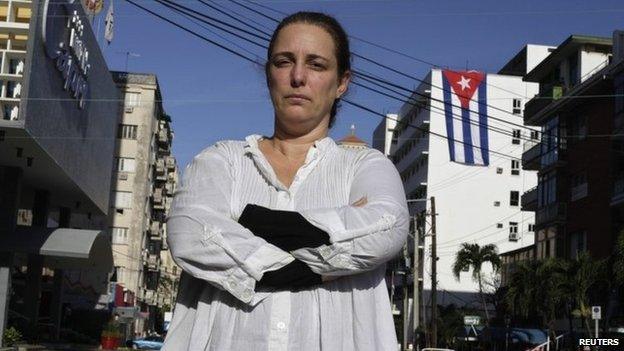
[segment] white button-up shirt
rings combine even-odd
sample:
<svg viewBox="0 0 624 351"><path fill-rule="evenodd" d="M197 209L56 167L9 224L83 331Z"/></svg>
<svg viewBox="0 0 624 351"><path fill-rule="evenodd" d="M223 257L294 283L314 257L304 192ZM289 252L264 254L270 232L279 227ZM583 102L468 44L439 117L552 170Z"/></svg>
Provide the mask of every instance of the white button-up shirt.
<svg viewBox="0 0 624 351"><path fill-rule="evenodd" d="M181 187L176 191L167 224L169 246L174 259L184 272L180 283L178 299L163 350L256 350L269 351L292 350L347 350L370 351L397 350L397 341L384 276L386 262L397 254L405 242L408 230L408 214L403 186L394 165L381 153L374 149L355 150L338 147L329 137L317 141L310 151L289 189L282 184L258 147L259 135L251 135L244 141L223 141L202 151L185 170ZM328 233L331 245L285 252L255 235L237 222L245 206L251 203L274 209L297 211L314 225ZM265 272L279 269L296 259L306 262L315 273L338 278L320 286L296 292L255 290L255 286ZM366 196L367 203L359 207L349 205Z"/></svg>

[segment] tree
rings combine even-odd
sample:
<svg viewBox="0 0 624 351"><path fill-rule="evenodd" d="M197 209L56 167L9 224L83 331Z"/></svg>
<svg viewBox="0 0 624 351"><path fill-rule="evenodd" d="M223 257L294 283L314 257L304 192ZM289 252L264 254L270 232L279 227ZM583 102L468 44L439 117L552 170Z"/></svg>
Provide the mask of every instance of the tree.
<svg viewBox="0 0 624 351"><path fill-rule="evenodd" d="M453 273L456 279L460 281L460 271L468 269L472 269L472 277L478 284L480 297L481 297L486 318L486 325L489 325L489 315L483 291L483 278L481 270L484 263L489 262L492 266L495 272L501 267L501 261L497 251L497 247L493 244L489 244L482 247L478 244L462 243L461 248L457 253L453 268Z"/></svg>

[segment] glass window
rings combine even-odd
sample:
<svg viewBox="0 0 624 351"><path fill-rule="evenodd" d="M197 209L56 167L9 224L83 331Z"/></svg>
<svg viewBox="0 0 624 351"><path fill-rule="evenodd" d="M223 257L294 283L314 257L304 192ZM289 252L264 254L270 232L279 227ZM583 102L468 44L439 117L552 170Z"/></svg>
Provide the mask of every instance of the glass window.
<svg viewBox="0 0 624 351"><path fill-rule="evenodd" d="M518 206L519 204L519 191L510 191L510 206Z"/></svg>
<svg viewBox="0 0 624 351"><path fill-rule="evenodd" d="M520 173L520 161L518 160L511 160L511 174L514 175L519 175Z"/></svg>
<svg viewBox="0 0 624 351"><path fill-rule="evenodd" d="M132 192L117 191L115 192L114 193L114 207L118 209L131 208L132 206Z"/></svg>
<svg viewBox="0 0 624 351"><path fill-rule="evenodd" d="M121 172L128 172L132 173L135 172L135 159L133 158L129 158L117 157L116 159L115 170Z"/></svg>
<svg viewBox="0 0 624 351"><path fill-rule="evenodd" d="M137 131L138 127L137 125L119 124L118 129L118 138L123 139L137 139Z"/></svg>
<svg viewBox="0 0 624 351"><path fill-rule="evenodd" d="M513 104L512 113L515 114L521 114L521 99L515 98L513 100Z"/></svg>
<svg viewBox="0 0 624 351"><path fill-rule="evenodd" d="M112 227L111 229L112 243L115 244L127 244L128 234L128 228L120 227Z"/></svg>
<svg viewBox="0 0 624 351"><path fill-rule="evenodd" d="M139 106L140 102L140 93L136 92L127 92L125 96L125 107L135 107Z"/></svg>
<svg viewBox="0 0 624 351"><path fill-rule="evenodd" d="M512 144L520 144L521 132L521 130L519 129L514 129L512 132Z"/></svg>

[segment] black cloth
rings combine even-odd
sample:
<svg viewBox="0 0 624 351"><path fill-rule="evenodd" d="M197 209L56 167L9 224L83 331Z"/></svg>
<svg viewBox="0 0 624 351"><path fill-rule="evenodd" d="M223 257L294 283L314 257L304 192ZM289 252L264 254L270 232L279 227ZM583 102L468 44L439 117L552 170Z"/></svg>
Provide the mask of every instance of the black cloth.
<svg viewBox="0 0 624 351"><path fill-rule="evenodd" d="M330 245L329 236L326 232L316 227L310 223L298 212L290 211L272 210L258 205L248 204L241 215L238 222L245 227L261 238L285 251L289 252L304 247L317 247L323 245Z"/></svg>
<svg viewBox="0 0 624 351"><path fill-rule="evenodd" d="M259 237L283 250L290 251L305 247L316 247L330 244L329 237L327 233L311 224L298 212L290 211L272 210L258 205L248 204L241 215L238 222ZM281 290L299 290L321 284L322 280L321 276L313 272L308 265L296 259L289 264L275 271L265 272L262 279L258 282L257 287L269 287Z"/></svg>

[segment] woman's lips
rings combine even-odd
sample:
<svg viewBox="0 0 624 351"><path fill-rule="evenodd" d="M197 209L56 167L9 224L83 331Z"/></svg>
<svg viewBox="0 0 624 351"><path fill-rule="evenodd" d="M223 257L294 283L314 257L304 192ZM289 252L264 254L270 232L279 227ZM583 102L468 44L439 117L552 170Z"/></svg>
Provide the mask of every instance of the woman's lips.
<svg viewBox="0 0 624 351"><path fill-rule="evenodd" d="M293 102L301 102L310 101L310 100L307 96L299 94L291 94L286 96L286 99Z"/></svg>

